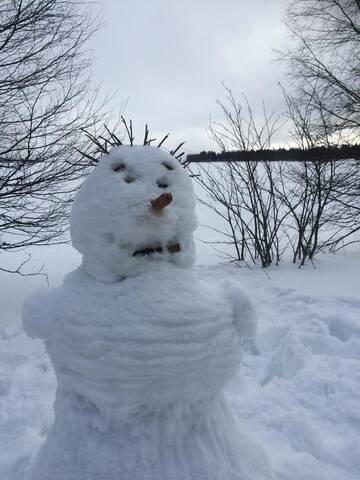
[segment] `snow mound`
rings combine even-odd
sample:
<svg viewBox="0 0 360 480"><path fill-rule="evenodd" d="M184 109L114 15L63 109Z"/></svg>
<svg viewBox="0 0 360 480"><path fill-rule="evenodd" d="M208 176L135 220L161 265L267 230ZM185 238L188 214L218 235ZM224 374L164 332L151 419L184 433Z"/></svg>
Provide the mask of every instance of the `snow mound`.
<svg viewBox="0 0 360 480"><path fill-rule="evenodd" d="M316 271L312 267L300 271L284 264L279 270L276 266L270 270L271 281L260 271L235 268L230 266L198 267L197 272L201 279L211 285L217 285L225 278L245 282L256 304L258 315L257 355L244 353L241 370L226 387L226 396L230 400L232 408L224 425L233 429L240 452L247 454L249 450L248 434L240 433L250 431L265 448L278 478L282 480L358 480L360 476L359 456L356 446L360 444L360 416L359 412L360 392L360 292L357 280L360 256L323 257ZM52 406L55 388L55 377L40 341L32 341L19 329L0 329L0 376L2 380L0 399L0 478L6 480L25 480L30 458L34 458L53 420ZM97 414L97 428L83 427L82 437L78 436L72 441L71 433L65 437L69 452L93 444L88 432L96 431L96 449L90 462L107 465L115 470L114 459L120 453L125 456L125 442L120 444L115 434L116 428L106 427ZM147 433L137 421L132 430L129 425L128 436L138 440L138 445L145 455L150 455L152 445L159 445L156 430L150 427L150 442L146 443ZM73 423L74 398L63 402L64 408L60 416L63 422ZM221 403L215 402L209 411L222 411ZM183 415L174 407L181 426ZM250 455L258 455L260 450L252 447ZM114 453L106 458L105 451L112 448ZM182 452L177 443L173 443L175 451ZM163 429L171 424L158 422ZM43 296L43 314L47 315ZM39 323L41 331L47 324ZM185 441L190 443L189 436L185 435ZM84 419L83 413L79 412L79 418ZM236 425L241 419L241 429ZM162 437L169 438L170 432ZM200 410L204 402L199 402ZM249 461L258 461L252 457Z"/></svg>

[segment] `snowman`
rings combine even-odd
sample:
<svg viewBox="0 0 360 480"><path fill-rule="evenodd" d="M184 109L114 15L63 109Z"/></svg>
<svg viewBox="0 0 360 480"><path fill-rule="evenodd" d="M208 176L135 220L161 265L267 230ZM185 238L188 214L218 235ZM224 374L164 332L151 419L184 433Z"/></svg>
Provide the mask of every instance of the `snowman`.
<svg viewBox="0 0 360 480"><path fill-rule="evenodd" d="M196 227L195 203L191 180L182 166L174 157L159 148L148 146L118 146L102 157L94 170L85 180L74 201L71 217L71 243L82 255L82 265L75 271L68 274L60 288L38 294L27 302L24 308L24 326L30 337L43 339L57 377L54 423L31 469L30 480L268 480L271 475L265 455L256 443L241 429L224 392L224 387L239 367L244 342L255 333L255 317L253 307L246 294L229 282L215 286L199 280L192 268L195 260L193 232Z"/></svg>

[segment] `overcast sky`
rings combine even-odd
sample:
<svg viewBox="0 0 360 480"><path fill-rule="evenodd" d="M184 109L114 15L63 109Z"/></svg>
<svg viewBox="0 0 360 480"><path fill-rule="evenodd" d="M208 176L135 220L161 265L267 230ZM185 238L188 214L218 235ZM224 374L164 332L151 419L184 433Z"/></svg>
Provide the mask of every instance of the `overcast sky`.
<svg viewBox="0 0 360 480"><path fill-rule="evenodd" d="M141 132L146 121L157 134L171 132L174 143L178 140L187 140L187 151L195 152L211 146L205 130L211 113L216 119L217 114L216 99L224 97L222 82L232 88L237 97L244 92L256 109L263 97L269 110L283 110L282 98L278 82L284 80L284 68L275 61L275 50L284 45L288 34L282 22L288 0L150 0L101 0L101 5L105 25L93 41L95 55L94 76L97 82L101 82L104 92L117 92L111 103L117 111L128 99L125 115L133 120Z"/></svg>

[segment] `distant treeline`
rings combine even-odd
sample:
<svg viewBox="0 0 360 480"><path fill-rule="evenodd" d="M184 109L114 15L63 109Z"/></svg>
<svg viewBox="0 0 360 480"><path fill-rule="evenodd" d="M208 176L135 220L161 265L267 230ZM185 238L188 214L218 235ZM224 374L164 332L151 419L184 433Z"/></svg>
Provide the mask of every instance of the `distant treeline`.
<svg viewBox="0 0 360 480"><path fill-rule="evenodd" d="M281 149L268 150L246 151L226 151L218 153L211 151L203 151L198 154L188 154L184 164L204 162L234 162L257 161L279 161L294 162L317 161L321 161L325 162L330 161L348 159L353 159L360 160L360 145L344 145L337 147L317 147L304 150L299 148Z"/></svg>

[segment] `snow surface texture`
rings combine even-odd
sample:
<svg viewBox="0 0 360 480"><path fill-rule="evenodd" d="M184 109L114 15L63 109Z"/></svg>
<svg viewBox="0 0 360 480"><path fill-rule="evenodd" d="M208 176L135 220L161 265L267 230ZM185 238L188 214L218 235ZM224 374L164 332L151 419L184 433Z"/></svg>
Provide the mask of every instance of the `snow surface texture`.
<svg viewBox="0 0 360 480"><path fill-rule="evenodd" d="M316 264L316 271L311 265L300 270L290 264L268 269L270 279L260 270L239 269L228 266L197 267L198 276L213 285L225 278L246 283L256 303L259 319L257 341L258 355L244 352L240 375L233 378L227 388L227 394L244 430L249 431L264 445L274 467L277 480L358 480L360 473L358 446L360 442L360 286L358 281L360 253L356 255L338 255L331 257L321 257ZM29 339L18 324L0 329L0 480L25 480L29 464L45 439L53 423L53 405L55 388L55 376L41 341Z"/></svg>
<svg viewBox="0 0 360 480"><path fill-rule="evenodd" d="M33 297L24 307L24 325L29 336L43 340L55 371L58 386L56 395L54 424L31 470L30 479L36 480L269 480L271 473L266 457L255 441L242 431L222 390L238 369L241 358L242 344L250 344L256 325L254 310L246 294L234 284L227 282L215 287L198 280L191 266L194 260L192 232L195 227L194 200L190 181L182 167L166 153L151 147L120 147L101 159L99 165L85 182L75 202L71 220L71 233L74 246L83 254L83 262L80 268L67 276L62 287ZM172 202L159 210L150 205L164 190L172 195ZM171 245L179 245L175 252L167 251Z"/></svg>
<svg viewBox="0 0 360 480"><path fill-rule="evenodd" d="M133 253L146 248L162 248L162 257L181 266L191 266L195 260L195 252L192 234L197 225L194 210L195 204L191 180L177 160L166 152L158 148L149 146L137 146L131 147L121 146L113 149L109 155L104 155L95 169L84 182L73 205L71 217L71 230L72 244L83 256L83 267L86 272L103 282L115 282L122 278L138 274L147 269L149 260ZM151 206L151 201L166 192L171 194L173 199L170 206L156 212ZM181 244L181 251L174 255L166 251L169 245ZM161 255L155 253L154 257Z"/></svg>

